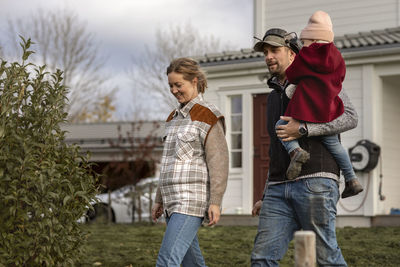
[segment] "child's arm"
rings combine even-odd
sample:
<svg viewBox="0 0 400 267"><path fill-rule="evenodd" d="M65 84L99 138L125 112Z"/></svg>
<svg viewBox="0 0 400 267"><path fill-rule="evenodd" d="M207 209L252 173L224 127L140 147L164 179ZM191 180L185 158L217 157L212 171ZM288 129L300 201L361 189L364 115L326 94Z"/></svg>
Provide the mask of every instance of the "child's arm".
<svg viewBox="0 0 400 267"><path fill-rule="evenodd" d="M352 129L356 127L358 122L358 116L356 111L347 94L342 89L339 95L340 99L343 101L344 109L344 113L333 121L326 123L307 123L308 132L308 136L312 136L329 135L338 134L345 131Z"/></svg>
<svg viewBox="0 0 400 267"><path fill-rule="evenodd" d="M292 84L289 84L285 90L285 92L288 98L291 99L296 89L296 85Z"/></svg>

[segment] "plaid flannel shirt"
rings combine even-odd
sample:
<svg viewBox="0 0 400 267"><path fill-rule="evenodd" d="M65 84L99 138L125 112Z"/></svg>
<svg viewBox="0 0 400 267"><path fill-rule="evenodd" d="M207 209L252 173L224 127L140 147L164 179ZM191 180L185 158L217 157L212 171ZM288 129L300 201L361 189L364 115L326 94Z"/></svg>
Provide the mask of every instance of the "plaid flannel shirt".
<svg viewBox="0 0 400 267"><path fill-rule="evenodd" d="M215 106L205 102L200 94L184 106L173 111L167 119L165 133L163 137L164 145L164 149L161 164L159 187L160 189L164 208L169 215L174 212L201 217L206 216L210 197L210 179L205 158L205 152L204 148L208 134L211 128L222 116Z"/></svg>

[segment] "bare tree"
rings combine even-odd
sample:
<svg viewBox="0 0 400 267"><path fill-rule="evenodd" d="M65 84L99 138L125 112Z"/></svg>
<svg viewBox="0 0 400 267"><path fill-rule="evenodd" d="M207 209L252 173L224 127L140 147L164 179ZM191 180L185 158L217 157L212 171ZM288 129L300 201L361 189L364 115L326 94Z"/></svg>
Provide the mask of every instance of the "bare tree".
<svg viewBox="0 0 400 267"><path fill-rule="evenodd" d="M152 112L156 106L164 113L175 107L177 103L176 100L169 91L166 73L166 68L172 60L179 57L204 55L206 53L221 51L222 49L229 50L230 46L227 44L222 45L219 39L212 36L204 36L200 35L198 30L193 27L189 22L183 25L170 25L167 31L158 27L155 37L155 44L152 48L147 45L144 55L141 56L139 60L133 60L133 64L130 73L130 78L135 91L134 95L133 115L146 108L149 103L145 103L137 100L141 98L137 95L143 92L152 96L153 101L157 101L158 105L151 105ZM154 119L154 117L150 118L146 117L144 119Z"/></svg>
<svg viewBox="0 0 400 267"><path fill-rule="evenodd" d="M86 107L82 108L76 119L77 121L82 122L92 123L95 122L103 122L114 121L115 119L113 115L114 111L115 113L116 108L113 103L113 100L115 91L111 91L108 95L106 95L95 102L94 106L90 112Z"/></svg>
<svg viewBox="0 0 400 267"><path fill-rule="evenodd" d="M137 85L137 87L135 86L131 92L132 99L130 105L130 113L125 115L125 119L129 121L129 120L134 121L148 120L155 119L155 117L153 116L149 116L146 112L150 111L149 110L145 105L148 100L148 98L146 102L146 97L144 93L139 90L139 88L143 88L142 85ZM151 97L155 93L150 93ZM149 76L145 79L150 78ZM132 77L132 81L134 80Z"/></svg>
<svg viewBox="0 0 400 267"><path fill-rule="evenodd" d="M107 78L101 69L106 60L99 54L99 46L95 39L93 34L88 31L86 26L73 11L65 9L60 11L44 11L40 10L32 15L27 19L20 19L9 20L9 27L10 39L14 41L20 35L31 38L37 45L34 59L41 64L46 64L51 70L60 69L64 70L64 83L70 90L68 95L69 101L68 112L70 121L77 121L81 112L84 110L91 112L94 107L95 103L101 101L106 95L113 96L112 90L105 90ZM18 47L16 42L14 48Z"/></svg>

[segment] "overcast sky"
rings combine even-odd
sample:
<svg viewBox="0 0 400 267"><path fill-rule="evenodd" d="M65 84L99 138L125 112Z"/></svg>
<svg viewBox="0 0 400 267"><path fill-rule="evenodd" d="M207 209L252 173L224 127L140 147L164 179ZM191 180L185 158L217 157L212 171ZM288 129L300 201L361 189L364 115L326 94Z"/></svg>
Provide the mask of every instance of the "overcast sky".
<svg viewBox="0 0 400 267"><path fill-rule="evenodd" d="M184 24L189 22L198 30L200 35L212 35L220 39L222 43L227 43L234 49L248 48L252 46L253 24L253 0L0 0L0 19L1 35L5 34L8 19L25 17L39 9L59 9L66 8L74 10L78 15L80 19L87 23L87 29L95 34L96 39L100 44L102 51L108 58L108 68L114 77L122 77L126 69L131 63L131 57L140 57L144 50L145 45L151 45L157 28L169 27L169 25ZM124 87L123 83L118 87Z"/></svg>

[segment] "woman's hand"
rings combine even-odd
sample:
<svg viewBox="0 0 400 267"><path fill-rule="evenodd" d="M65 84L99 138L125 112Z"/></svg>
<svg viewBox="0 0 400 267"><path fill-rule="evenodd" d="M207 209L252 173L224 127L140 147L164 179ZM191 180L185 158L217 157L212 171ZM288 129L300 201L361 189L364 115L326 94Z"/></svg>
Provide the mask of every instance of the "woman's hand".
<svg viewBox="0 0 400 267"><path fill-rule="evenodd" d="M254 205L254 206L252 210L252 215L253 217L257 215L259 215L261 208L262 204L262 200L257 201Z"/></svg>
<svg viewBox="0 0 400 267"><path fill-rule="evenodd" d="M159 217L163 214L163 205L160 203L155 203L152 208L152 215L151 213L153 221L156 222Z"/></svg>
<svg viewBox="0 0 400 267"><path fill-rule="evenodd" d="M209 226L211 226L217 224L220 218L220 214L221 214L220 210L220 206L218 205L211 204L209 207L208 212L209 219L210 221L208 225Z"/></svg>

